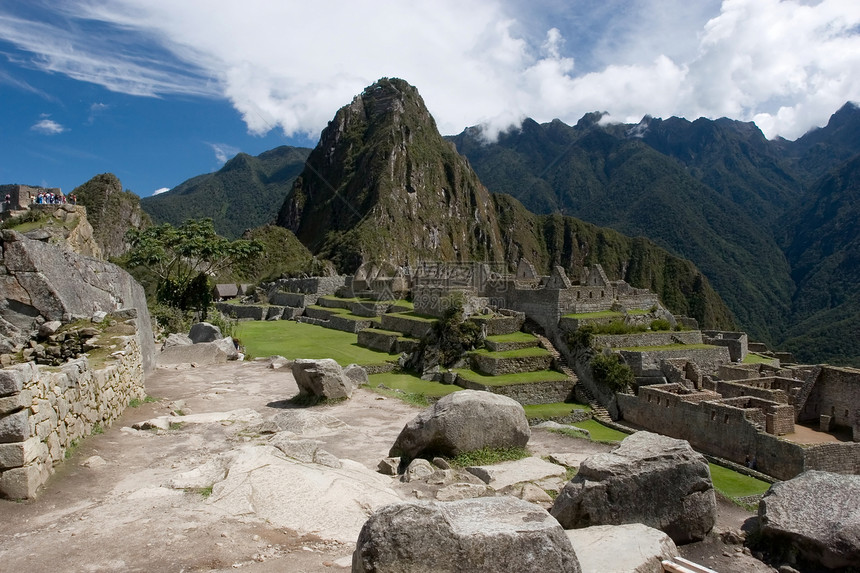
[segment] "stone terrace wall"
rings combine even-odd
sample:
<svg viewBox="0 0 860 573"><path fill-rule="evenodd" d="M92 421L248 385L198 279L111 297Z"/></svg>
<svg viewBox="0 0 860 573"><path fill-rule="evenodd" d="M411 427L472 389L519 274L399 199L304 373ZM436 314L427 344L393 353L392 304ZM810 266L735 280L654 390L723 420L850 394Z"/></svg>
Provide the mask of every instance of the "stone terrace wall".
<svg viewBox="0 0 860 573"><path fill-rule="evenodd" d="M328 276L297 278L280 279L274 282L272 286L277 290L301 293L321 295L334 295L339 288L345 286L346 282L346 277L342 275Z"/></svg>
<svg viewBox="0 0 860 573"><path fill-rule="evenodd" d="M87 358L76 359L57 369L36 366L33 362L13 366L0 370L0 496L14 499L35 497L38 487L48 479L55 465L63 461L68 448L81 438L91 434L95 426L108 427L122 413L132 399L145 397L143 363L141 349L136 336L113 338L122 345L102 367L93 370Z"/></svg>
<svg viewBox="0 0 860 573"><path fill-rule="evenodd" d="M815 419L822 415L827 415L833 417L833 423L839 426L852 428L854 442L860 442L860 370L851 368L843 368L828 366L823 366L820 374L806 402L800 418L806 420Z"/></svg>
<svg viewBox="0 0 860 573"><path fill-rule="evenodd" d="M740 363L745 359L748 353L748 337L746 333L742 332L708 331L703 331L704 339L704 343L727 347L729 349L731 361Z"/></svg>
<svg viewBox="0 0 860 573"><path fill-rule="evenodd" d="M594 335L592 338L592 346L599 348L607 346L611 348L628 347L655 346L660 346L680 343L685 344L702 344L702 334L698 331L679 331L677 332L668 331L664 332L651 332L635 333L619 335Z"/></svg>
<svg viewBox="0 0 860 573"><path fill-rule="evenodd" d="M787 480L808 469L822 469L839 473L860 473L860 445L851 443L802 446L761 431L747 417L750 411L716 401L703 401L697 404L688 402L678 395L662 390L657 386L641 387L638 396L617 394L618 406L624 419L652 431L673 437L688 440L693 447L707 453L741 464L745 463L747 456L756 460L758 470L777 479Z"/></svg>

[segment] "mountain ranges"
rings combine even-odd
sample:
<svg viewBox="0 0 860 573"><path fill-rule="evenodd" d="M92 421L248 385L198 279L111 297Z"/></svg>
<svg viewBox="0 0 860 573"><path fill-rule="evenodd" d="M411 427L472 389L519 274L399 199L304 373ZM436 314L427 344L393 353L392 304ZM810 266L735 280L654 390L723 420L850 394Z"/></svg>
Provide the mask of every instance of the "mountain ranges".
<svg viewBox="0 0 860 573"><path fill-rule="evenodd" d="M594 262L602 263L610 276L656 291L673 312L695 316L704 326L742 329L774 347L791 350L800 360L860 366L860 296L857 291L860 256L858 173L860 166L860 110L849 102L826 125L794 141L766 139L754 124L724 119L645 118L636 125L604 123L602 113L587 114L574 127L557 120L543 124L528 120L489 143L478 126L443 139L416 89L400 79L381 79L336 113L314 150L280 147L255 157L240 153L216 173L195 177L166 193L140 201L156 222L178 222L170 217L213 217L220 233L233 237L270 221L290 229L315 256L331 260L341 272L353 272L359 263L384 259L401 266L422 260L491 261L511 267L523 256L545 273L558 263L569 270Z"/></svg>

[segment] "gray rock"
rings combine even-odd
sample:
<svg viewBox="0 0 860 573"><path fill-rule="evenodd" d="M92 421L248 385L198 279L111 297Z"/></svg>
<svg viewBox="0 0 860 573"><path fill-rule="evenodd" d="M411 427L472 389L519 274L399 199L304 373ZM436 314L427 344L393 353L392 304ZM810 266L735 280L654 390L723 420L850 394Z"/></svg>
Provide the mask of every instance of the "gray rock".
<svg viewBox="0 0 860 573"><path fill-rule="evenodd" d="M418 458L412 461L406 469L402 477L402 481L409 482L428 478L436 472L436 468L427 460Z"/></svg>
<svg viewBox="0 0 860 573"><path fill-rule="evenodd" d="M716 501L707 461L690 447L688 442L641 431L626 438L616 450L588 458L581 463L577 475L567 483L553 505L551 513L567 529L587 527L595 525L617 525L629 523L641 523L664 531L677 543L689 542L703 539L716 523Z"/></svg>
<svg viewBox="0 0 860 573"><path fill-rule="evenodd" d="M97 311L92 314L91 318L91 322L96 323L100 323L104 321L108 314L107 312L103 311Z"/></svg>
<svg viewBox="0 0 860 573"><path fill-rule="evenodd" d="M395 457L386 457L379 461L377 468L378 472L384 475L394 476L397 475L397 472L400 461L400 459Z"/></svg>
<svg viewBox="0 0 860 573"><path fill-rule="evenodd" d="M159 364L164 365L194 363L200 365L226 363L227 359L227 354L219 347L214 343L202 343L190 345L174 346L165 348L160 354L158 359Z"/></svg>
<svg viewBox="0 0 860 573"><path fill-rule="evenodd" d="M137 310L137 329L143 357L144 370L149 373L155 366L156 350L143 288L125 271L110 263L74 253L37 241L30 240L15 231L5 230L0 233L1 250L6 273L2 282L6 304L0 305L0 322L13 326L17 333L3 333L10 339L27 339L41 321L68 321L79 318L91 318L95 312L113 312L120 309L133 308Z"/></svg>
<svg viewBox="0 0 860 573"><path fill-rule="evenodd" d="M356 364L349 364L344 370L344 375L352 381L354 388L369 383L368 373L364 368Z"/></svg>
<svg viewBox="0 0 860 573"><path fill-rule="evenodd" d="M22 442L30 437L29 416L30 412L25 409L6 416L0 419L0 443Z"/></svg>
<svg viewBox="0 0 860 573"><path fill-rule="evenodd" d="M227 360L237 360L239 356L239 353L231 337L225 337L212 341L211 343L219 348L224 351L227 356Z"/></svg>
<svg viewBox="0 0 860 573"><path fill-rule="evenodd" d="M269 358L269 363L268 368L275 369L280 369L291 365L291 361L282 356L278 355L274 355Z"/></svg>
<svg viewBox="0 0 860 573"><path fill-rule="evenodd" d="M192 326L189 333L189 337L193 343L213 342L214 341L223 338L220 328L208 322L200 322L193 325Z"/></svg>
<svg viewBox="0 0 860 573"><path fill-rule="evenodd" d="M596 572L641 573L663 573L662 560L677 557L679 553L675 543L662 531L640 524L617 525L619 526L603 525L565 531L576 553L583 571Z"/></svg>
<svg viewBox="0 0 860 573"><path fill-rule="evenodd" d="M459 482L448 485L441 488L436 492L435 496L438 501L451 501L481 497L495 496L495 490L485 485Z"/></svg>
<svg viewBox="0 0 860 573"><path fill-rule="evenodd" d="M342 467L340 460L332 454L321 448L322 442L317 440L301 439L293 439L286 435L275 435L269 442L289 457L301 462L308 463L313 463L337 469Z"/></svg>
<svg viewBox="0 0 860 573"><path fill-rule="evenodd" d="M523 407L511 398L483 391L465 390L446 395L405 425L390 451L389 456L399 456L408 462L422 454L435 454L453 457L461 453L489 447L502 447L525 446L530 438L530 431Z"/></svg>
<svg viewBox="0 0 860 573"><path fill-rule="evenodd" d="M515 571L519 573L543 573L549 571L561 573L579 573L581 569L569 540L557 522L544 510L530 503L510 497L484 498L445 502L417 502L392 504L377 510L364 525L359 536L352 564L353 573L377 573L409 571L415 573L431 572L438 573Z"/></svg>
<svg viewBox="0 0 860 573"><path fill-rule="evenodd" d="M185 346L193 344L193 342L188 335L181 333L170 333L167 338L163 344L162 349L174 346Z"/></svg>
<svg viewBox="0 0 860 573"><path fill-rule="evenodd" d="M7 396L17 393L21 391L25 382L23 372L17 368L5 368L0 370L0 396Z"/></svg>
<svg viewBox="0 0 860 573"><path fill-rule="evenodd" d="M329 399L349 398L353 391L353 384L344 374L339 364L334 359L322 359L318 360L308 359L297 359L292 366L292 371L301 395L307 395Z"/></svg>
<svg viewBox="0 0 860 573"><path fill-rule="evenodd" d="M762 535L775 546L792 546L804 560L832 569L857 565L860 561L860 498L860 476L837 474L819 471L807 471L790 480L773 484L759 503L759 518Z"/></svg>
<svg viewBox="0 0 860 573"><path fill-rule="evenodd" d="M39 337L46 338L56 333L62 325L62 322L58 321L49 321L42 324L39 328L38 333Z"/></svg>

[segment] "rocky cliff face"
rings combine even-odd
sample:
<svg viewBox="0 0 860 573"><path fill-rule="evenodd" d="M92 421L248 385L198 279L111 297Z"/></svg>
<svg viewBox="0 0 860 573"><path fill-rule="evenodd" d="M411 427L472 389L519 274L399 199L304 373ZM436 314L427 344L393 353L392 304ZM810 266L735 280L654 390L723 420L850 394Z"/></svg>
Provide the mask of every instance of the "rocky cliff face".
<svg viewBox="0 0 860 573"><path fill-rule="evenodd" d="M121 309L134 308L137 312L137 326L145 371L150 371L154 366L155 348L150 318L143 289L128 273L113 264L76 254L43 242L29 239L16 232L7 230L0 233L0 291L5 296L0 302L0 354L18 352L33 336L40 325L47 321L59 321L67 323L80 318L90 318L97 311L111 312Z"/></svg>
<svg viewBox="0 0 860 573"><path fill-rule="evenodd" d="M139 229L149 224L149 216L141 210L139 197L131 192L123 190L120 180L110 172L96 176L70 193L77 196L77 204L86 206L88 219L92 226L93 236L105 258L118 257L128 250L124 239L126 231L131 228Z"/></svg>
<svg viewBox="0 0 860 573"><path fill-rule="evenodd" d="M382 79L368 88L348 105L341 108L325 130L279 212L278 224L290 228L311 251L334 262L342 272L352 272L360 263L383 260L397 264L415 263L419 260L505 260L492 198L454 146L442 139L430 114L417 90L401 79Z"/></svg>

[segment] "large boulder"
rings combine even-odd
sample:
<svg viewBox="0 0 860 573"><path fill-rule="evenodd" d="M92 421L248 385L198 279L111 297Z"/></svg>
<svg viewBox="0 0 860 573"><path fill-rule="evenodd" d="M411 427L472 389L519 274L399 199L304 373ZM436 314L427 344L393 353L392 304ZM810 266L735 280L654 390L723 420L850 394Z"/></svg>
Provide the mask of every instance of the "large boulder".
<svg viewBox="0 0 860 573"><path fill-rule="evenodd" d="M333 359L298 359L293 362L292 372L299 388L299 395L328 399L350 398L354 388L352 381L346 377L340 365Z"/></svg>
<svg viewBox="0 0 860 573"><path fill-rule="evenodd" d="M489 447L497 448L504 447L525 446L530 438L530 430L523 406L511 398L483 391L463 390L445 396L407 423L391 448L389 456L395 457L400 456L402 463L407 463L416 457L432 455L455 456L461 453Z"/></svg>
<svg viewBox="0 0 860 573"><path fill-rule="evenodd" d="M192 325L188 335L192 342L195 343L213 342L223 338L220 328L217 326L207 322L199 322Z"/></svg>
<svg viewBox="0 0 860 573"><path fill-rule="evenodd" d="M821 471L807 471L790 480L773 484L759 503L759 519L762 536L771 547L782 550L783 556L787 558L799 553L801 560L832 569L860 565L860 476L835 474Z"/></svg>
<svg viewBox="0 0 860 573"><path fill-rule="evenodd" d="M641 523L664 531L677 543L684 543L703 539L716 523L716 500L708 464L704 457L693 450L687 442L648 432L640 431L626 438L616 450L590 457L583 461L576 476L567 483L553 505L551 513L567 529L587 527L595 525L617 525L631 523Z"/></svg>
<svg viewBox="0 0 860 573"><path fill-rule="evenodd" d="M74 253L52 245L28 239L13 230L0 231L0 253L2 260L0 267L0 289L5 295L0 301L0 348L21 344L37 333L40 324L50 320L66 323L79 319L89 319L97 311L112 313L122 309L136 309L135 321L142 353L144 370L149 373L155 366L156 350L144 290L127 272L110 263Z"/></svg>
<svg viewBox="0 0 860 573"><path fill-rule="evenodd" d="M510 497L468 499L448 502L411 502L388 505L376 511L362 527L353 556L352 573L380 573L409 571L414 573L481 572L515 571L519 573L580 572L580 566L569 540L559 524L544 510L530 503Z"/></svg>

